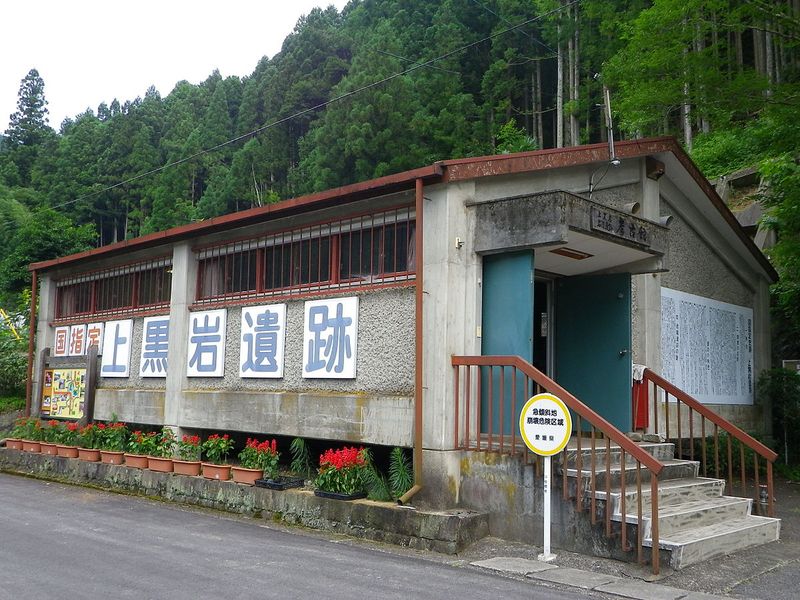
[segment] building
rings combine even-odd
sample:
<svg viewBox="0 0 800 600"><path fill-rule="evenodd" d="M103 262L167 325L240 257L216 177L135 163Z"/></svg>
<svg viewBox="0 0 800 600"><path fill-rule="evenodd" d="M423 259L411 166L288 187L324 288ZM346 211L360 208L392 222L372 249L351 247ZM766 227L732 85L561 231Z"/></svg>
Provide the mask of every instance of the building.
<svg viewBox="0 0 800 600"><path fill-rule="evenodd" d="M35 347L49 350L50 358L36 354L32 403L57 402L43 375L43 366L84 364L88 338L103 339L92 417L174 427L181 431L231 431L415 448L416 501L439 507L464 506L493 512L499 535L532 530L515 519L537 509L497 481L525 488L524 475L507 466L489 476L490 460L476 471L465 458L470 438L492 444L492 435L513 447L520 402L532 390L503 370L495 380L467 381L452 357L517 356L557 382L620 431L664 429L651 418L674 409L658 400L641 413L631 401L632 364L644 364L744 430L764 430L765 414L754 403L755 379L770 361L768 286L778 277L705 178L671 137L619 142L613 157L605 144L441 162L422 168L200 222L30 266L41 287ZM674 417L688 429L693 417Z"/></svg>

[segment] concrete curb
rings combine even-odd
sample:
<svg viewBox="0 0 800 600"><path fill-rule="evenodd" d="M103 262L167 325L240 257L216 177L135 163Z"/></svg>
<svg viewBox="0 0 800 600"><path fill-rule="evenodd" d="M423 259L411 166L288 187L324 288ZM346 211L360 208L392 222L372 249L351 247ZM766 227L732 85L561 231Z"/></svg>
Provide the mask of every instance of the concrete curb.
<svg viewBox="0 0 800 600"><path fill-rule="evenodd" d="M705 600L730 598L726 596L721 596L689 591L634 579L581 570L527 559L511 557L496 557L489 559L469 563L473 566L509 575L522 576L542 582L553 583L639 600Z"/></svg>

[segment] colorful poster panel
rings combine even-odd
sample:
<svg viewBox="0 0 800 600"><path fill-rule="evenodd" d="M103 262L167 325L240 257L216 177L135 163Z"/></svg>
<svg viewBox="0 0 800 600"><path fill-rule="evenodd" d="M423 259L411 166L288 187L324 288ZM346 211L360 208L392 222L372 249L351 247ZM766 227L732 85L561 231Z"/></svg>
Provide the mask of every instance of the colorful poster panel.
<svg viewBox="0 0 800 600"><path fill-rule="evenodd" d="M42 391L41 414L50 418L73 419L81 419L85 414L86 368L79 369L47 369L44 373L44 383Z"/></svg>

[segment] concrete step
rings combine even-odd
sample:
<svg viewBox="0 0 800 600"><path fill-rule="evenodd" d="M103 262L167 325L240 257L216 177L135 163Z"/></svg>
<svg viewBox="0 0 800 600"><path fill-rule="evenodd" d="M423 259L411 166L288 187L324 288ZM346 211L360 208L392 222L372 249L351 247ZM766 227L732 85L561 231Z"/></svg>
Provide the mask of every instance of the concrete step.
<svg viewBox="0 0 800 600"><path fill-rule="evenodd" d="M721 497L725 488L725 480L700 477L659 480L659 508L695 501L702 501ZM649 513L652 499L651 488L649 484L642 489L642 501L643 513ZM616 490L611 492L612 511L616 513L620 512L620 492ZM636 506L637 496L636 490L626 490L626 506ZM605 500L605 490L597 490L596 499Z"/></svg>
<svg viewBox="0 0 800 600"><path fill-rule="evenodd" d="M677 479L697 478L700 463L696 461L670 460L662 460L664 467L659 475L659 482ZM596 465L595 480L595 490L605 490L607 480L609 480L611 489L618 489L622 480L622 469L620 465L612 465L608 473L604 465ZM582 466L581 473L581 483L584 493L591 489L591 473L590 462ZM625 478L626 486L636 483L637 471L635 467L625 466ZM640 471L642 484L647 483L649 488L650 474L649 470L643 467ZM578 472L576 468L568 467L565 474L570 478L576 479Z"/></svg>
<svg viewBox="0 0 800 600"><path fill-rule="evenodd" d="M659 535L663 538L675 533L699 528L711 525L743 519L749 515L752 501L749 499L725 496L716 498L710 498L659 507ZM627 504L626 509L628 522L636 523L636 505ZM646 521L645 535L650 536L651 523L649 517ZM651 513L643 511L643 518Z"/></svg>
<svg viewBox="0 0 800 600"><path fill-rule="evenodd" d="M659 547L671 552L670 567L678 569L716 557L754 546L765 544L779 539L780 529L780 519L748 515L744 517L694 528L674 531L668 534L659 534ZM643 545L652 548L652 538L644 538Z"/></svg>
<svg viewBox="0 0 800 600"><path fill-rule="evenodd" d="M675 459L675 443L649 443L641 442L636 444L660 461ZM595 448L595 463L598 468L605 468L607 449L603 440L597 440ZM581 453L582 469L591 464L591 440L581 439ZM568 467L576 467L578 452L573 439L570 445L565 451L565 457ZM618 445L610 446L611 465L620 465L622 451ZM626 465L634 467L636 461L630 454L626 452Z"/></svg>

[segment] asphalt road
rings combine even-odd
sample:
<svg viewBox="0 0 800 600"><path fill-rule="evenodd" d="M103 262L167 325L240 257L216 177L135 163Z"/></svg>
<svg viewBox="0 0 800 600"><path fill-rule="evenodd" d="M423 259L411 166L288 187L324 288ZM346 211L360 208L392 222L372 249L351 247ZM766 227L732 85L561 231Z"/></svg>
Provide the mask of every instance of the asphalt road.
<svg viewBox="0 0 800 600"><path fill-rule="evenodd" d="M338 538L283 530L257 521L89 489L39 481L0 473L0 599L85 599L118 598L155 599L250 598L355 600L365 598L388 599L427 599L546 598L550 599L602 597L577 590L546 587L534 581L511 579L465 567L454 566L441 559L429 560L342 541Z"/></svg>

